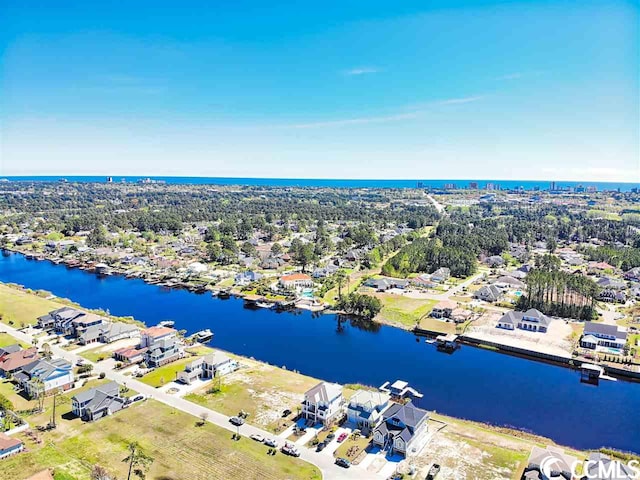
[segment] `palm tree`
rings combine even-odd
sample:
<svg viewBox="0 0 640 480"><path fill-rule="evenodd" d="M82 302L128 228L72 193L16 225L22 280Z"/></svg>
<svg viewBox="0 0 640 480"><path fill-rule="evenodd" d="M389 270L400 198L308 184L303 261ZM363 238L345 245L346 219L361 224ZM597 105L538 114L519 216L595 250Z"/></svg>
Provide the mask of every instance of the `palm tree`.
<svg viewBox="0 0 640 480"><path fill-rule="evenodd" d="M131 474L133 473L142 480L145 479L147 471L155 459L144 452L138 442L134 441L128 444L129 455L122 462L128 462L129 464L127 480L131 480Z"/></svg>

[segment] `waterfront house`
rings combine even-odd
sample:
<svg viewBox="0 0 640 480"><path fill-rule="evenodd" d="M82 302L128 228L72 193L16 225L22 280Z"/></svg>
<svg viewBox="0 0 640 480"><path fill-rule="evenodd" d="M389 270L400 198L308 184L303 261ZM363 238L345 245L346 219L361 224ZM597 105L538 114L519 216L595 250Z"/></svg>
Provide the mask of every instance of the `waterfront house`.
<svg viewBox="0 0 640 480"><path fill-rule="evenodd" d="M124 364L129 365L141 363L145 360L145 355L148 348L124 347L114 351L113 354L115 360Z"/></svg>
<svg viewBox="0 0 640 480"><path fill-rule="evenodd" d="M145 355L145 362L149 367L153 368L161 366L183 357L184 353L182 346L177 337L177 331L171 328L155 326L142 331L141 336L140 348L147 348Z"/></svg>
<svg viewBox="0 0 640 480"><path fill-rule="evenodd" d="M120 410L126 406L126 399L120 396L120 386L115 382L109 382L109 383L95 387L83 392L78 393L72 397L72 413L86 421L92 421L112 414Z"/></svg>
<svg viewBox="0 0 640 480"><path fill-rule="evenodd" d="M286 289L302 288L306 287L310 288L314 286L312 278L309 275L301 273L295 273L280 277L279 282L280 286Z"/></svg>
<svg viewBox="0 0 640 480"><path fill-rule="evenodd" d="M443 300L434 306L430 314L434 318L439 318L437 319L446 318L450 318L453 311L457 306L456 302L448 300Z"/></svg>
<svg viewBox="0 0 640 480"><path fill-rule="evenodd" d="M350 399L347 408L347 419L357 428L361 430L367 436L382 420L382 413L389 405L390 395L383 392L367 390L358 390Z"/></svg>
<svg viewBox="0 0 640 480"><path fill-rule="evenodd" d="M302 404L302 417L315 423L321 423L326 426L337 420L343 415L344 411L345 401L342 392L342 386L338 384L325 382L321 382L306 392Z"/></svg>
<svg viewBox="0 0 640 480"><path fill-rule="evenodd" d="M582 471L584 475L583 480L632 480L636 478L636 474L627 462L621 461L613 462L609 456L599 452L591 452L585 464L586 471Z"/></svg>
<svg viewBox="0 0 640 480"><path fill-rule="evenodd" d="M430 277L432 281L438 283L442 283L449 279L450 277L450 269L446 267L441 267L432 273Z"/></svg>
<svg viewBox="0 0 640 480"><path fill-rule="evenodd" d="M23 451L24 447L23 442L19 439L12 437L0 432L0 460Z"/></svg>
<svg viewBox="0 0 640 480"><path fill-rule="evenodd" d="M619 326L593 322L585 322L583 335L580 341L581 347L599 351L604 351L608 353L622 353L627 341L627 331Z"/></svg>
<svg viewBox="0 0 640 480"><path fill-rule="evenodd" d="M498 321L497 327L509 330L520 329L528 331L546 333L551 322L551 319L536 309L530 309L525 312L511 311L504 314Z"/></svg>
<svg viewBox="0 0 640 480"><path fill-rule="evenodd" d="M424 443L426 436L428 420L429 416L427 411L414 406L411 401L406 404L393 403L388 409L383 412L383 421L374 429L373 438L373 443L392 454L396 453L405 456L409 453L419 453Z"/></svg>
<svg viewBox="0 0 640 480"><path fill-rule="evenodd" d="M523 480L572 480L573 465L578 463L576 458L565 454L562 449L551 447L544 449L534 445L530 454L527 465L521 478ZM546 476L549 466L551 469L551 477Z"/></svg>
<svg viewBox="0 0 640 480"><path fill-rule="evenodd" d="M40 357L36 347L32 347L27 349L14 351L5 354L0 357L0 374L6 377L12 375L20 370L25 366L37 361ZM10 350L14 350L12 347Z"/></svg>
<svg viewBox="0 0 640 480"><path fill-rule="evenodd" d="M501 289L494 285L485 285L476 291L473 296L477 299L491 303L499 301L502 297L503 293Z"/></svg>
<svg viewBox="0 0 640 480"><path fill-rule="evenodd" d="M252 271L243 271L245 272L238 273L235 277L235 284L241 286L245 286L256 281L260 280L264 276L259 273Z"/></svg>
<svg viewBox="0 0 640 480"><path fill-rule="evenodd" d="M238 362L232 359L222 352L214 352L214 353L201 357L186 365L184 370L178 373L178 381L188 385L198 378L204 379L208 379L226 375L238 369L239 365Z"/></svg>
<svg viewBox="0 0 640 480"><path fill-rule="evenodd" d="M101 330L100 341L104 343L112 343L119 340L131 338L135 338L140 336L140 330L137 326L120 322L107 322Z"/></svg>
<svg viewBox="0 0 640 480"><path fill-rule="evenodd" d="M67 307L62 307L62 308L52 311L45 315L37 318L37 326L45 330L54 329L62 332L68 324L70 330L71 321L76 318L84 314L85 313L75 308Z"/></svg>
<svg viewBox="0 0 640 480"><path fill-rule="evenodd" d="M71 364L65 360L60 359L43 360L45 359L37 360L25 366L14 375L14 379L20 384L29 397L34 398L41 392L45 394L56 391L64 391L69 390L72 386L74 381L74 377Z"/></svg>

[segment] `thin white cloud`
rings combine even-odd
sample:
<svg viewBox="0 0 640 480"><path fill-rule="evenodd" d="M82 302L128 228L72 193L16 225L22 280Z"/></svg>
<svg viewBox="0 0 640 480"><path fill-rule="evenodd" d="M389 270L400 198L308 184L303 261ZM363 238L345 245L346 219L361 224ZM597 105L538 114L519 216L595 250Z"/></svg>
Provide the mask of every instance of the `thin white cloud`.
<svg viewBox="0 0 640 480"><path fill-rule="evenodd" d="M433 104L439 105L443 105L462 104L476 102L487 97L484 95L475 95L477 96L472 96L456 98L447 99L433 102Z"/></svg>
<svg viewBox="0 0 640 480"><path fill-rule="evenodd" d="M383 123L394 122L416 118L420 112L409 112L411 113L406 113L383 116L375 116L336 120L285 125L285 128L303 129L329 127L354 125L378 123Z"/></svg>
<svg viewBox="0 0 640 480"><path fill-rule="evenodd" d="M357 76L361 75L372 74L381 72L381 69L374 67L357 67L359 68L355 68L342 72L347 76Z"/></svg>

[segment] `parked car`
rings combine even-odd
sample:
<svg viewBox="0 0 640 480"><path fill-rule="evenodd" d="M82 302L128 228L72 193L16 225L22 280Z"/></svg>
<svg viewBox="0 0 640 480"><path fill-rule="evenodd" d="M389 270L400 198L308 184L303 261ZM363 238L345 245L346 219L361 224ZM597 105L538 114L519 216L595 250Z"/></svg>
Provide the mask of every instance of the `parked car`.
<svg viewBox="0 0 640 480"><path fill-rule="evenodd" d="M141 401L146 399L146 396L142 394L140 394L131 398L130 401L130 402L134 403L133 402Z"/></svg>
<svg viewBox="0 0 640 480"><path fill-rule="evenodd" d="M327 445L327 443L325 442L321 442L317 444L316 451L319 452L323 450Z"/></svg>
<svg viewBox="0 0 640 480"><path fill-rule="evenodd" d="M237 417L234 416L229 419L229 422L233 424L233 425L240 426L244 424L245 422L243 418Z"/></svg>
<svg viewBox="0 0 640 480"><path fill-rule="evenodd" d="M277 448L277 441L274 439L265 439L264 443L265 445L270 447Z"/></svg>
<svg viewBox="0 0 640 480"><path fill-rule="evenodd" d="M440 465L434 463L431 467L426 477L425 476L425 480L434 480L435 478L438 474L440 470Z"/></svg>
<svg viewBox="0 0 640 480"><path fill-rule="evenodd" d="M291 410L287 409L285 409L282 414L283 419L284 418L288 416L292 413Z"/></svg>
<svg viewBox="0 0 640 480"><path fill-rule="evenodd" d="M287 443L283 446L281 450L284 454L296 457L300 457L300 453L295 446Z"/></svg>
<svg viewBox="0 0 640 480"><path fill-rule="evenodd" d="M264 437L262 435L258 434L253 434L249 437L252 439L256 441L261 443L265 441Z"/></svg>
<svg viewBox="0 0 640 480"><path fill-rule="evenodd" d="M333 433L329 433L326 438L328 442L332 440L335 438L335 434Z"/></svg>
<svg viewBox="0 0 640 480"><path fill-rule="evenodd" d="M348 436L348 435L345 431L338 436L337 442L338 441L340 443L344 441Z"/></svg>
<svg viewBox="0 0 640 480"><path fill-rule="evenodd" d="M349 460L345 458L339 457L335 462L335 464L341 467L345 468L349 468L351 464Z"/></svg>

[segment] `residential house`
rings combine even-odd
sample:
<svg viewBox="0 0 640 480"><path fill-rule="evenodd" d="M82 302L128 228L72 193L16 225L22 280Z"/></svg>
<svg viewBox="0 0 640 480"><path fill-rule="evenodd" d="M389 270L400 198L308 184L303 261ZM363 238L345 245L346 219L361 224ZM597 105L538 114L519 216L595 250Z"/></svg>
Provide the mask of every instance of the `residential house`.
<svg viewBox="0 0 640 480"><path fill-rule="evenodd" d="M605 289L619 290L626 289L627 285L624 281L614 279L607 277L601 277L596 282L599 287Z"/></svg>
<svg viewBox="0 0 640 480"><path fill-rule="evenodd" d="M409 280L410 283L418 287L428 288L432 288L436 286L436 282L432 281L430 275L426 274L422 274Z"/></svg>
<svg viewBox="0 0 640 480"><path fill-rule="evenodd" d="M296 273L283 276L279 279L279 283L281 287L288 289L300 288L309 287L313 287L313 280L309 275L301 273Z"/></svg>
<svg viewBox="0 0 640 480"><path fill-rule="evenodd" d="M109 382L109 383L95 387L83 392L77 394L72 397L72 413L86 421L92 421L112 414L120 410L125 407L127 402L125 398L120 397L120 386L115 382Z"/></svg>
<svg viewBox="0 0 640 480"><path fill-rule="evenodd" d="M449 279L450 277L450 269L446 267L441 267L432 273L430 278L434 282L438 283L442 283Z"/></svg>
<svg viewBox="0 0 640 480"><path fill-rule="evenodd" d="M2 361L3 357L13 353L19 352L23 348L18 344L11 344L13 345L9 345L2 347L0 347L0 362Z"/></svg>
<svg viewBox="0 0 640 480"><path fill-rule="evenodd" d="M637 472L634 471L627 462L619 460L614 463L609 456L599 452L591 452L585 464L586 471L582 471L584 475L583 480L632 480L637 478Z"/></svg>
<svg viewBox="0 0 640 480"><path fill-rule="evenodd" d="M358 390L351 398L347 407L347 419L357 428L367 435L382 421L382 413L389 405L390 395L383 392L367 390Z"/></svg>
<svg viewBox="0 0 640 480"><path fill-rule="evenodd" d="M237 361L232 359L222 352L214 352L214 353L201 357L186 365L184 371L179 372L177 380L188 385L198 378L204 379L208 379L226 375L238 369L239 365Z"/></svg>
<svg viewBox="0 0 640 480"><path fill-rule="evenodd" d="M477 299L488 302L493 303L499 301L503 297L503 293L501 289L494 285L485 285L476 291L473 296Z"/></svg>
<svg viewBox="0 0 640 480"><path fill-rule="evenodd" d="M235 277L235 284L242 286L245 286L256 281L260 280L264 276L259 273L252 271L243 271L245 272L238 273Z"/></svg>
<svg viewBox="0 0 640 480"><path fill-rule="evenodd" d="M373 443L381 448L393 454L397 453L405 456L409 453L418 453L424 444L427 430L427 424L429 416L427 411L414 406L411 401L406 404L393 403L388 409L383 412L383 421L374 429L373 438Z"/></svg>
<svg viewBox="0 0 640 480"><path fill-rule="evenodd" d="M590 261L587 265L589 271L598 273L608 271L614 271L615 267L605 262L600 262Z"/></svg>
<svg viewBox="0 0 640 480"><path fill-rule="evenodd" d="M375 289L379 291L385 291L393 288L402 289L406 288L409 284L409 280L390 278L392 277L385 277L383 278L369 278L364 282L364 286L370 287Z"/></svg>
<svg viewBox="0 0 640 480"><path fill-rule="evenodd" d="M315 423L321 423L326 426L339 419L344 414L345 401L342 392L342 385L325 382L321 382L306 392L302 404L302 415L305 419L313 421Z"/></svg>
<svg viewBox="0 0 640 480"><path fill-rule="evenodd" d="M627 341L627 331L619 326L593 322L585 322L583 334L579 344L584 348L592 349L598 351L604 350L608 353L621 353L625 346Z"/></svg>
<svg viewBox="0 0 640 480"><path fill-rule="evenodd" d="M20 371L24 367L36 361L40 358L36 347L32 347L27 349L21 349L10 353L6 353L0 357L0 374L6 377L14 374ZM13 351L13 348L9 349Z"/></svg>
<svg viewBox="0 0 640 480"><path fill-rule="evenodd" d="M152 368L161 366L183 357L184 353L182 346L177 337L177 330L166 327L155 326L142 331L141 334L140 348L147 348L145 355L145 361L147 365Z"/></svg>
<svg viewBox="0 0 640 480"><path fill-rule="evenodd" d="M15 373L14 378L32 399L41 391L45 394L55 391L61 390L65 391L71 388L74 381L74 377L71 364L63 359L53 359L49 360L41 359L33 362L23 367L19 372Z"/></svg>
<svg viewBox="0 0 640 480"><path fill-rule="evenodd" d="M611 289L606 289L601 291L598 295L598 300L606 302L615 303L626 303L626 293L622 291L618 291Z"/></svg>
<svg viewBox="0 0 640 480"><path fill-rule="evenodd" d="M114 350L113 355L115 360L123 363L129 365L141 363L145 360L145 355L148 349L147 348L126 347Z"/></svg>
<svg viewBox="0 0 640 480"><path fill-rule="evenodd" d="M121 322L108 322L102 329L100 337L100 341L104 343L112 343L119 340L131 338L135 338L140 336L140 329L136 326L132 324L128 324Z"/></svg>
<svg viewBox="0 0 640 480"><path fill-rule="evenodd" d="M62 307L62 308L52 311L45 315L38 318L37 321L37 326L45 330L53 329L57 330L63 330L67 324L70 326L72 320L84 314L82 311L69 307Z"/></svg>
<svg viewBox="0 0 640 480"><path fill-rule="evenodd" d="M484 262L487 265L492 268L500 267L504 265L505 263L504 259L499 255L494 255L486 258Z"/></svg>
<svg viewBox="0 0 640 480"><path fill-rule="evenodd" d="M402 402L407 398L422 398L423 395L414 389L405 381L397 380L391 384L387 381L378 389L381 391L387 393L391 396L391 399L395 401Z"/></svg>
<svg viewBox="0 0 640 480"><path fill-rule="evenodd" d="M544 449L534 445L530 454L527 465L521 478L523 480L572 480L573 465L578 463L576 458L565 454L563 450L552 447L548 447ZM547 472L546 465L551 466L551 472ZM547 477L546 473L551 473L551 478Z"/></svg>
<svg viewBox="0 0 640 480"><path fill-rule="evenodd" d="M635 267L625 272L623 276L625 280L631 281L640 282L640 267Z"/></svg>
<svg viewBox="0 0 640 480"><path fill-rule="evenodd" d="M498 321L497 327L509 330L519 329L536 332L546 333L551 322L551 319L536 309L531 308L525 312L511 311L504 314Z"/></svg>
<svg viewBox="0 0 640 480"><path fill-rule="evenodd" d="M504 275L496 279L492 284L499 288L504 290L513 289L524 289L526 285L520 280L508 275Z"/></svg>
<svg viewBox="0 0 640 480"><path fill-rule="evenodd" d="M429 316L440 319L441 318L450 318L453 311L457 306L456 302L448 300L443 300L434 306Z"/></svg>
<svg viewBox="0 0 640 480"><path fill-rule="evenodd" d="M315 269L312 274L313 278L324 278L330 276L334 274L338 271L339 267L332 263L329 263L327 266L321 267Z"/></svg>
<svg viewBox="0 0 640 480"><path fill-rule="evenodd" d="M24 447L23 443L20 439L8 436L4 433L0 433L0 459L5 458L23 451Z"/></svg>

